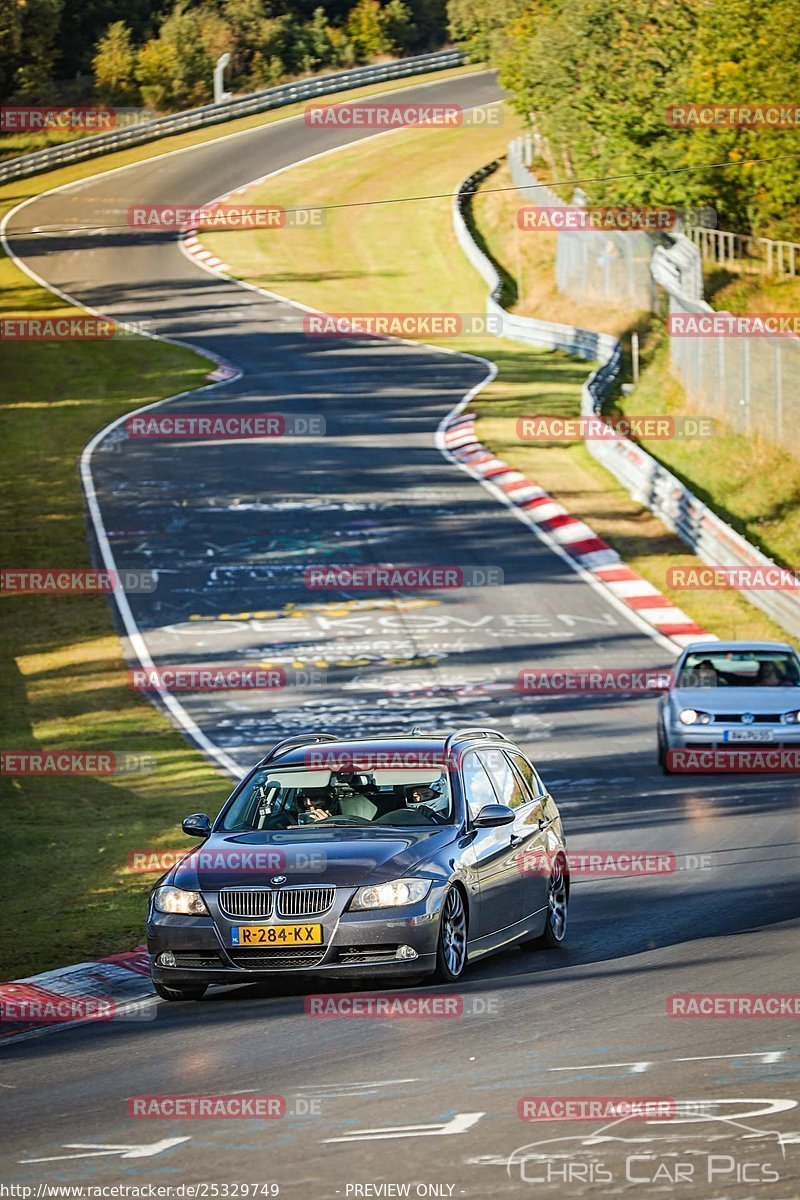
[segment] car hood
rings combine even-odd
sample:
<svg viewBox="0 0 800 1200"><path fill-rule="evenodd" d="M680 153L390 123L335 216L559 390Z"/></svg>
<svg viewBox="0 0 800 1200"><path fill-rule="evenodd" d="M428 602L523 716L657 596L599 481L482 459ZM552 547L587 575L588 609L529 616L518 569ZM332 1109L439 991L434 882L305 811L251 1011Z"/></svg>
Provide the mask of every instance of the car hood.
<svg viewBox="0 0 800 1200"><path fill-rule="evenodd" d="M678 711L683 708L693 708L714 714L751 712L755 715L782 713L793 709L800 710L800 689L787 687L748 687L702 688L677 688L672 694L672 700Z"/></svg>
<svg viewBox="0 0 800 1200"><path fill-rule="evenodd" d="M287 884L351 886L385 881L402 876L423 865L427 874L437 874L448 857L444 850L457 836L454 827L414 828L401 830L337 829L315 832L280 831L212 834L200 847L189 851L162 882L189 890L214 891L224 886L269 886L274 878L284 876Z"/></svg>

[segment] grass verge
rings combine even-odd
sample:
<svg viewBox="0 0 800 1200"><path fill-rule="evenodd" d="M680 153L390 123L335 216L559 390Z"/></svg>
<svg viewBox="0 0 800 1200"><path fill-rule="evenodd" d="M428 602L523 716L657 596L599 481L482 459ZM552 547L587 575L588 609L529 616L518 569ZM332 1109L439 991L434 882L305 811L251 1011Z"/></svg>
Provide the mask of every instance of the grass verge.
<svg viewBox="0 0 800 1200"><path fill-rule="evenodd" d="M116 751L155 756L156 769L147 773L88 777L4 776L0 781L5 824L0 975L11 978L137 944L142 939L145 895L152 878L127 872L127 853L138 847L182 845L179 818L190 810L212 811L229 789L225 778L206 764L160 712L126 686L126 667L104 596L0 596L0 657L6 682L0 697L0 723L4 750L58 749ZM210 364L189 350L134 337L100 343L4 343L0 405L3 427L0 494L0 561L6 567L90 567L78 466L79 454L94 433L123 412L203 383ZM70 313L60 300L34 286L6 259L0 261L4 311L32 315Z"/></svg>

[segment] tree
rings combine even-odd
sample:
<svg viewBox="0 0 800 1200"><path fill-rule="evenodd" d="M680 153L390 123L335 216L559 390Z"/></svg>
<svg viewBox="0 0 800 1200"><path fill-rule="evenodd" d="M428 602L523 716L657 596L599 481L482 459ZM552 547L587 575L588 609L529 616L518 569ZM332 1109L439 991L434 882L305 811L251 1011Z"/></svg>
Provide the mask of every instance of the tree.
<svg viewBox="0 0 800 1200"><path fill-rule="evenodd" d="M452 38L468 55L472 61L495 61L504 32L515 18L524 11L526 0L447 0L447 19Z"/></svg>
<svg viewBox="0 0 800 1200"><path fill-rule="evenodd" d="M403 0L392 0L383 8L377 0L359 0L346 17L345 33L354 50L356 58L361 61L379 56L399 53L410 39L411 14Z"/></svg>
<svg viewBox="0 0 800 1200"><path fill-rule="evenodd" d="M197 9L187 10L179 3L162 23L158 36L145 43L138 55L136 73L145 101L158 109L198 106L212 99L214 58L203 39L204 28L208 29L208 15Z"/></svg>
<svg viewBox="0 0 800 1200"><path fill-rule="evenodd" d="M719 0L709 0L701 12L695 51L687 65L683 81L683 99L703 104L731 105L788 104L800 94L800 32L794 0ZM750 230L759 235L800 240L800 160L783 157L782 161L735 165L746 160L787 156L798 152L796 128L784 130L760 127L746 128L722 126L679 131L687 165L723 162L732 164L724 169L692 173L686 189L694 202L709 203L718 210L720 223L734 229Z"/></svg>
<svg viewBox="0 0 800 1200"><path fill-rule="evenodd" d="M97 44L96 51L92 63L96 92L99 99L108 104L131 104L136 102L139 96L135 75L136 57L131 31L124 21L117 21L110 25Z"/></svg>
<svg viewBox="0 0 800 1200"><path fill-rule="evenodd" d="M355 51L357 58L362 61L392 52L393 46L387 27L387 20L378 0L358 0L357 4L350 10L345 23L345 32Z"/></svg>
<svg viewBox="0 0 800 1200"><path fill-rule="evenodd" d="M59 55L59 38L64 0L25 0L16 5L17 13L4 9L2 18L0 52L6 56L9 69L4 90L7 95L15 95L28 100L50 100L53 94L52 84Z"/></svg>

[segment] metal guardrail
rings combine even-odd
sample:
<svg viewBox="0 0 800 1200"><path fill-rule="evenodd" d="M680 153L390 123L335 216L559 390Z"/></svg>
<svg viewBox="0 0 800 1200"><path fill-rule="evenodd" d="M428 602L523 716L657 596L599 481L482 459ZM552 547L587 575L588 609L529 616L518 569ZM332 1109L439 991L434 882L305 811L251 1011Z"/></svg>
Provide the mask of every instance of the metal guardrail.
<svg viewBox="0 0 800 1200"><path fill-rule="evenodd" d="M588 452L621 483L633 498L647 507L706 563L713 566L775 567L775 563L729 526L696 497L683 483L641 447L628 439L620 437L606 440L586 440ZM800 594L790 591L744 591L740 593L795 637L800 636ZM600 415L600 407L597 398L584 389L582 409L584 415Z"/></svg>
<svg viewBox="0 0 800 1200"><path fill-rule="evenodd" d="M586 439L587 449L626 489L633 498L647 507L706 563L713 566L775 567L775 563L741 536L697 498L683 483L639 445L611 431L607 439ZM495 170L499 164L493 163L465 179L454 198L452 213L454 230L461 248L492 290L487 300L487 314L503 322L491 330L499 335L542 348L559 348L583 358L598 359L601 365L589 376L582 388L581 412L585 416L602 416L602 406L616 386L621 370L622 344L609 335L510 314L499 305L502 285L496 266L475 243L468 224L470 197L480 181ZM800 636L800 594L792 592L742 591L742 595L794 636ZM679 264L670 268L678 278L681 267L693 271L690 263L679 256ZM703 300L694 304L700 311Z"/></svg>
<svg viewBox="0 0 800 1200"><path fill-rule="evenodd" d="M0 162L0 184L89 159L167 136L262 112L371 83L383 82L463 65L467 60L466 55L457 50L446 50L399 60L326 74L273 87L245 96L155 119L121 129L77 139L65 144Z"/></svg>
<svg viewBox="0 0 800 1200"><path fill-rule="evenodd" d="M590 377L590 382L608 378L610 372L615 383L619 368L620 351L618 342L610 335L509 313L500 303L502 292L502 281L495 265L476 243L469 228L470 198L479 183L499 167L499 162L494 162L474 173L462 182L453 200L452 213L453 227L459 244L474 267L488 285L490 293L486 301L486 310L491 331L499 336L547 350L558 349L587 361L599 361L601 365Z"/></svg>

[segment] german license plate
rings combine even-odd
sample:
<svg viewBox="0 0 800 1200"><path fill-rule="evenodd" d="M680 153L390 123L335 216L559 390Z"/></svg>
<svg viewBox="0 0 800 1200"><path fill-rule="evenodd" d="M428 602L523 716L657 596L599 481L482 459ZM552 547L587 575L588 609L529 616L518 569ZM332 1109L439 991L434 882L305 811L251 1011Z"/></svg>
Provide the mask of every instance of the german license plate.
<svg viewBox="0 0 800 1200"><path fill-rule="evenodd" d="M756 742L760 743L767 742L772 742L774 739L774 734L772 730L755 729L750 728L738 730L728 730L724 732L724 742Z"/></svg>
<svg viewBox="0 0 800 1200"><path fill-rule="evenodd" d="M322 944L322 926L318 924L293 924L291 925L275 925L241 926L232 928L232 946L252 946Z"/></svg>

